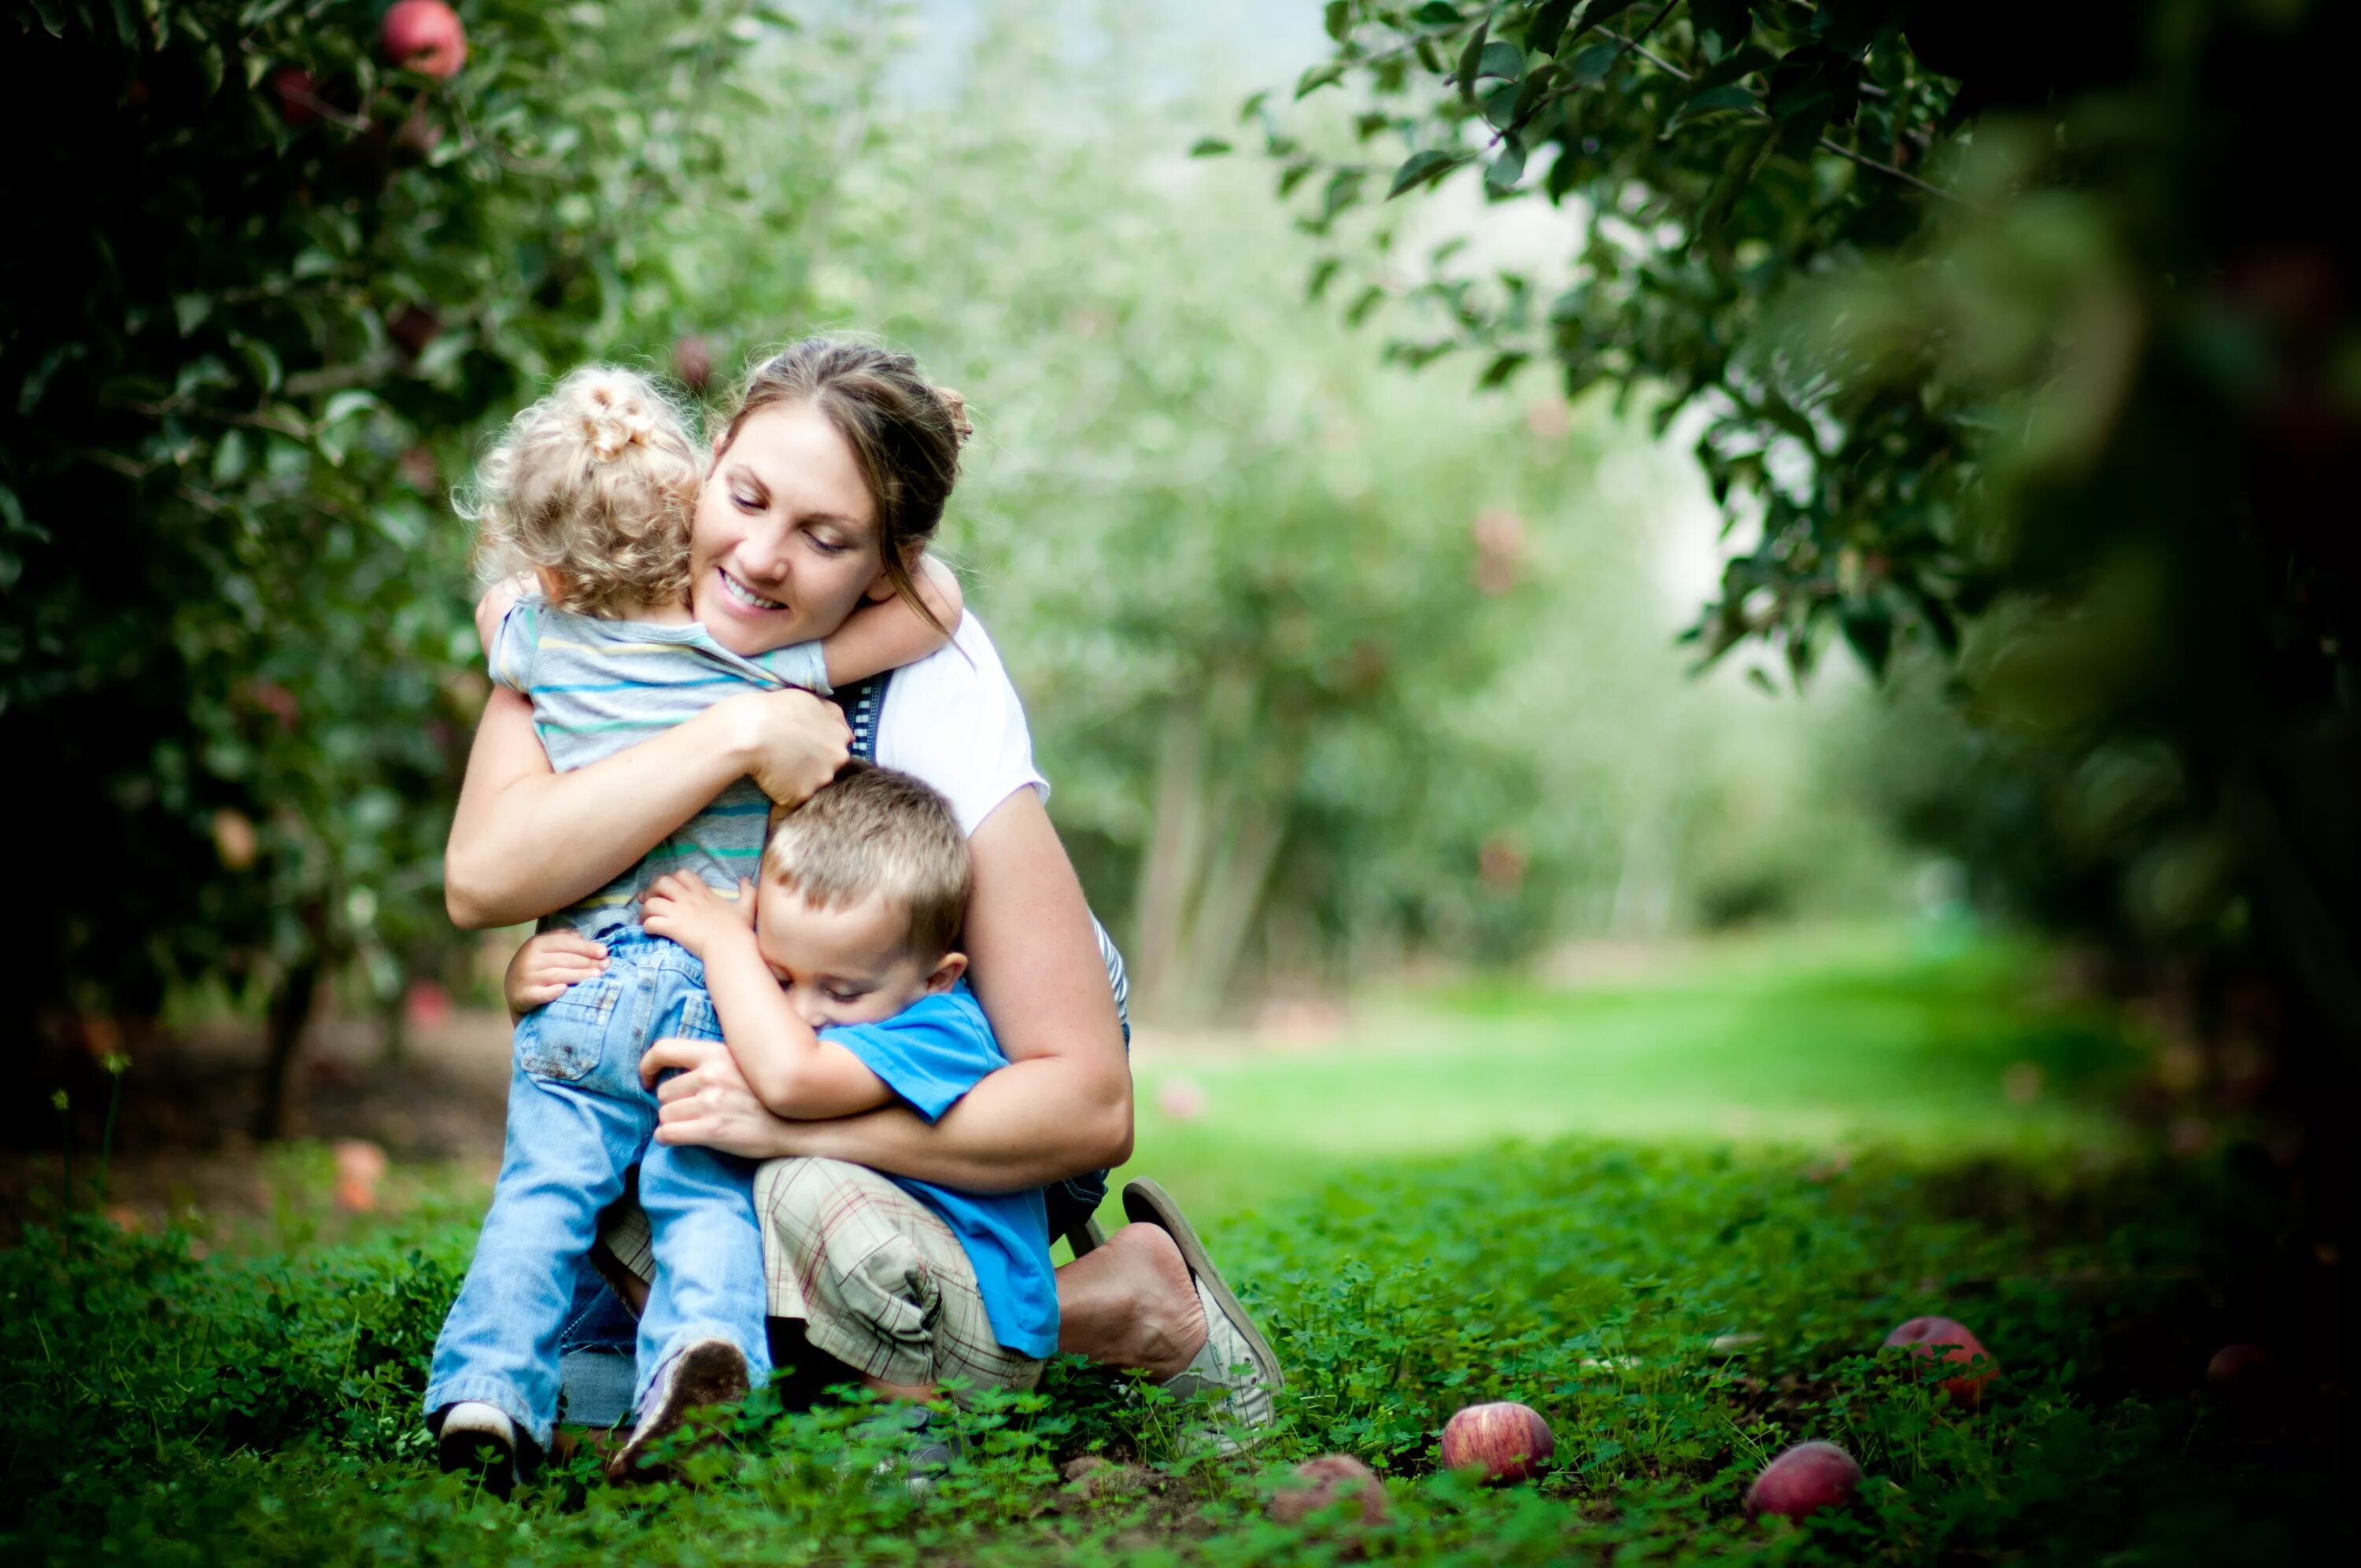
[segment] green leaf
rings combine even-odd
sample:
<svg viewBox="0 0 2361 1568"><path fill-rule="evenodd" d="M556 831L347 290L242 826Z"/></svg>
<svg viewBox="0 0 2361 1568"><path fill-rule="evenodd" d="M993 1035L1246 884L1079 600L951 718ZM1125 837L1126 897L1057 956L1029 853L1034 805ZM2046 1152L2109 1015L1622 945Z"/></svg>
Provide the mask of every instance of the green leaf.
<svg viewBox="0 0 2361 1568"><path fill-rule="evenodd" d="M1341 268L1341 260L1334 256L1322 258L1314 264L1308 278L1305 295L1307 302L1318 301L1322 298Z"/></svg>
<svg viewBox="0 0 2361 1568"><path fill-rule="evenodd" d="M1329 0L1324 7L1323 23L1328 36L1341 43L1346 38L1350 29L1351 7L1348 0Z"/></svg>
<svg viewBox="0 0 2361 1568"><path fill-rule="evenodd" d="M1464 19L1457 6L1448 4L1444 0L1425 0L1412 15L1412 21L1428 26L1454 26Z"/></svg>
<svg viewBox="0 0 2361 1568"><path fill-rule="evenodd" d="M1192 145L1190 150L1190 157L1199 158L1226 155L1233 150L1233 144L1225 139L1209 137L1201 138Z"/></svg>
<svg viewBox="0 0 2361 1568"><path fill-rule="evenodd" d="M183 337L190 335L211 315L214 302L211 295L192 292L175 296L172 302L177 331Z"/></svg>
<svg viewBox="0 0 2361 1568"><path fill-rule="evenodd" d="M1520 124L1531 116L1550 87L1564 74L1564 68L1553 60L1543 63L1525 79L1510 110L1510 124Z"/></svg>
<svg viewBox="0 0 2361 1568"><path fill-rule="evenodd" d="M1544 0L1533 13L1526 29L1525 41L1528 49L1553 56L1574 7L1576 0Z"/></svg>
<svg viewBox="0 0 2361 1568"><path fill-rule="evenodd" d="M1688 0L1691 17L1698 32L1714 36L1723 51L1728 51L1744 40L1751 30L1752 17L1748 0Z"/></svg>
<svg viewBox="0 0 2361 1568"><path fill-rule="evenodd" d="M64 30L63 13L60 0L34 0L34 8L44 28L53 38L62 38Z"/></svg>
<svg viewBox="0 0 2361 1568"><path fill-rule="evenodd" d="M1719 111L1756 109L1759 105L1753 91L1741 84L1733 83L1709 88L1694 95L1684 104L1676 116L1676 122Z"/></svg>
<svg viewBox="0 0 2361 1568"><path fill-rule="evenodd" d="M1509 351L1500 354L1489 364L1479 378L1478 387L1483 389L1494 389L1505 383L1530 359L1530 355L1522 351Z"/></svg>
<svg viewBox="0 0 2361 1568"><path fill-rule="evenodd" d="M1293 96L1298 101L1322 87L1341 82L1346 69L1345 62L1333 60L1306 70L1297 82Z"/></svg>
<svg viewBox="0 0 2361 1568"><path fill-rule="evenodd" d="M1525 52L1514 44L1498 40L1486 44L1478 61L1477 73L1478 78L1495 78L1506 81L1515 81L1522 76L1525 61Z"/></svg>
<svg viewBox="0 0 2361 1568"><path fill-rule="evenodd" d="M1603 82L1609 71L1621 55L1620 46L1613 44L1601 44L1588 47L1577 52L1573 58L1568 68L1569 80L1576 86L1595 86Z"/></svg>
<svg viewBox="0 0 2361 1568"><path fill-rule="evenodd" d="M1736 81L1748 74L1767 71L1776 63L1775 57L1758 46L1749 45L1732 50L1697 77L1691 85L1698 91Z"/></svg>
<svg viewBox="0 0 2361 1568"><path fill-rule="evenodd" d="M1475 101L1475 82L1488 34L1489 12L1476 27L1463 50L1457 65L1457 81L1462 98L1472 105Z"/></svg>
<svg viewBox="0 0 2361 1568"><path fill-rule="evenodd" d="M1397 170L1388 192L1388 200L1392 199L1416 187L1439 179L1464 161L1466 155L1454 155L1433 149L1424 149L1411 155Z"/></svg>
<svg viewBox="0 0 2361 1568"><path fill-rule="evenodd" d="M380 400L373 392L357 389L348 389L335 393L324 407L317 422L322 427L335 425L358 412L379 406Z"/></svg>
<svg viewBox="0 0 2361 1568"><path fill-rule="evenodd" d="M1525 152L1518 137L1507 137L1502 151L1486 170L1485 181L1486 188L1495 193L1504 193L1513 190L1522 174L1525 164Z"/></svg>
<svg viewBox="0 0 2361 1568"><path fill-rule="evenodd" d="M1630 8L1636 0L1593 0L1564 41L1570 44L1589 31Z"/></svg>

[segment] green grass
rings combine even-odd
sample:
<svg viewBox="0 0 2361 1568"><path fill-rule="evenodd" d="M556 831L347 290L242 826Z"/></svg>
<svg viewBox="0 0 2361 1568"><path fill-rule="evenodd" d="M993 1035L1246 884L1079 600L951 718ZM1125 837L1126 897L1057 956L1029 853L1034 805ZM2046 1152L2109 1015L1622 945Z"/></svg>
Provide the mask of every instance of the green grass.
<svg viewBox="0 0 2361 1568"><path fill-rule="evenodd" d="M1365 997L1337 1044L1313 1051L1148 1054L1139 1067L1137 1171L1183 1178L1199 1202L1252 1207L1284 1194L1302 1175L1375 1157L1468 1150L1506 1139L1598 1138L1670 1147L1799 1151L1827 1159L1873 1147L1934 1162L2003 1156L2042 1167L2125 1158L2134 1146L2107 1100L2137 1055L2105 1012L2048 998L2040 954L2000 943L1961 948L1910 932L1795 933L1719 944L1660 966L1642 981L1555 991L1508 980ZM1179 1080L1202 1094L1203 1112L1184 1123L1161 1109L1165 1091ZM2014 1103L2004 1090L2009 1069L2028 1064L2039 1071L2039 1094Z"/></svg>
<svg viewBox="0 0 2361 1568"><path fill-rule="evenodd" d="M87 1220L34 1233L5 1263L0 1382L15 1417L0 1438L0 1560L31 1563L1316 1563L1346 1555L1451 1563L1784 1561L2219 1563L2349 1553L2351 1528L2324 1517L2335 1449L2308 1447L2299 1411L2226 1407L2201 1394L2203 1358L2235 1328L2281 1211L2240 1165L2162 1166L2103 1116L2098 1097L2132 1054L2107 1019L2042 1003L2035 955L1991 948L1942 956L1857 942L1735 948L1620 988L1557 994L1502 984L1383 1000L1333 1052L1149 1063L1200 1082L1208 1110L1184 1125L1145 1112L1138 1161L1189 1200L1290 1366L1280 1430L1251 1456L1208 1460L1176 1441L1183 1412L1107 1375L1059 1365L1039 1395L983 1400L968 1414L974 1455L923 1501L871 1475L893 1441L860 1405L743 1412L686 1484L617 1492L575 1464L503 1507L432 1473L415 1421L424 1356L464 1263L471 1225L438 1203L340 1245L196 1260L180 1237L129 1238ZM1453 1409L1489 1397L1532 1403L1557 1431L1556 1469L1540 1484L1489 1493L1434 1469L1434 1433ZM1746 1520L1739 1500L1764 1457L1806 1436L1843 1442L1871 1476L1859 1508L1804 1528ZM1937 1309L1970 1321L2002 1363L1985 1408L1957 1412L1874 1346L1891 1323ZM1340 1519L1276 1525L1262 1507L1294 1460L1331 1449L1357 1453L1388 1476L1393 1522L1351 1540ZM1093 1499L1059 1483L1057 1462L1089 1450L1144 1462L1139 1488ZM2020 1060L2039 1064L2049 1088L2029 1107L2000 1093L1999 1074Z"/></svg>

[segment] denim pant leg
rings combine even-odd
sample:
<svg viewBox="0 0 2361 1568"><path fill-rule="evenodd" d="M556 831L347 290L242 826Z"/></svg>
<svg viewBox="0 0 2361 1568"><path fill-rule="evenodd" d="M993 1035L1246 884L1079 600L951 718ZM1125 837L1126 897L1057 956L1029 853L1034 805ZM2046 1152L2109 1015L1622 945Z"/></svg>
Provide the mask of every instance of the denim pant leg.
<svg viewBox="0 0 2361 1568"><path fill-rule="evenodd" d="M594 1241L598 1212L620 1190L624 1169L645 1135L645 1109L527 1071L522 1059L511 1079L504 1162L468 1276L437 1341L424 1405L431 1415L465 1399L498 1406L538 1445L548 1447L558 1400L558 1340L573 1300L577 1266Z"/></svg>
<svg viewBox="0 0 2361 1568"><path fill-rule="evenodd" d="M649 1218L656 1267L638 1337L638 1393L642 1402L663 1363L689 1342L719 1337L737 1345L746 1357L752 1384L760 1387L770 1376L765 1322L766 1295L761 1234L752 1204L752 1163L712 1149L650 1144L641 1166L638 1197ZM674 995L659 1000L657 1034L720 1038L700 972Z"/></svg>

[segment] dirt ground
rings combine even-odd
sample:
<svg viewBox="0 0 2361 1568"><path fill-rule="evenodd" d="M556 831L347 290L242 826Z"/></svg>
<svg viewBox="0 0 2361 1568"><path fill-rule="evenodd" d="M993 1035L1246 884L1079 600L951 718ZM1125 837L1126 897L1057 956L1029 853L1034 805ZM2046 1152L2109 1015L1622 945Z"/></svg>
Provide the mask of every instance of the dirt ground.
<svg viewBox="0 0 2361 1568"><path fill-rule="evenodd" d="M430 1026L412 1025L400 1060L388 1061L381 1031L371 1023L331 1021L314 1028L297 1069L293 1131L301 1140L364 1142L382 1150L395 1168L457 1162L489 1179L500 1149L510 1052L510 1025L500 1014L462 1010ZM177 1034L135 1058L125 1080L110 1168L108 1202L125 1223L159 1221L167 1214L230 1213L268 1209L279 1197L248 1130L257 1110L262 1046L251 1026L207 1025ZM0 1150L0 1240L14 1239L27 1216L53 1208L61 1180L62 1118L56 1119L57 1136ZM74 1106L76 1182L85 1193L96 1169L104 1111L86 1086Z"/></svg>

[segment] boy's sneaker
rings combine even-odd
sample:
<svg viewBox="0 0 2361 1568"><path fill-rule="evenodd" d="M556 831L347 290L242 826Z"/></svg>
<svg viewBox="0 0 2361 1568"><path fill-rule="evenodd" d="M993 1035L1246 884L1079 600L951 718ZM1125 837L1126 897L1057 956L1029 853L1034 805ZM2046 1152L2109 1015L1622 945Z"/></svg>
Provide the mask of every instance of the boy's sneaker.
<svg viewBox="0 0 2361 1568"><path fill-rule="evenodd" d="M484 1488L503 1500L511 1496L516 1477L516 1432L509 1415L489 1402L461 1401L446 1409L438 1435L437 1461L444 1473L463 1472L478 1475Z"/></svg>
<svg viewBox="0 0 2361 1568"><path fill-rule="evenodd" d="M638 1424L608 1463L607 1473L611 1481L654 1477L653 1473L641 1467L651 1446L678 1429L691 1410L743 1398L751 1389L750 1367L743 1353L732 1343L717 1338L694 1342L674 1355L657 1374Z"/></svg>

